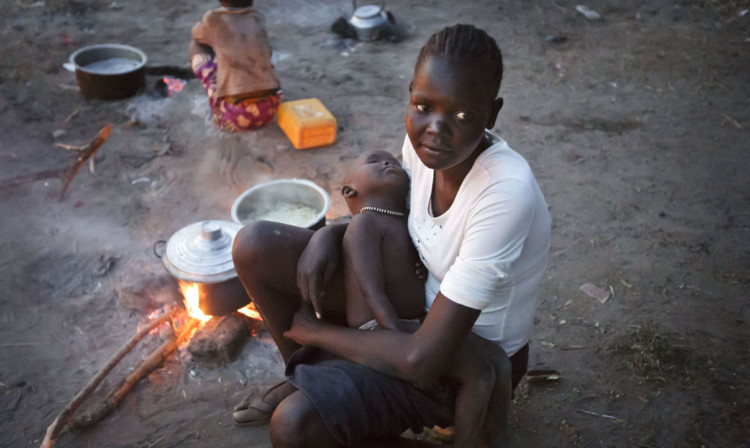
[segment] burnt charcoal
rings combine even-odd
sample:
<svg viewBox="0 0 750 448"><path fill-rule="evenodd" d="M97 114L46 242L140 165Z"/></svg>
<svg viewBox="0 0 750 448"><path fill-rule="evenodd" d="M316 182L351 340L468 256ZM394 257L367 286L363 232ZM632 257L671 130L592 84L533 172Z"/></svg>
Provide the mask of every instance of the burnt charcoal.
<svg viewBox="0 0 750 448"><path fill-rule="evenodd" d="M188 346L188 350L196 362L208 366L216 366L226 364L235 360L244 346L251 333L245 318L233 314L226 316L213 318L195 333Z"/></svg>
<svg viewBox="0 0 750 448"><path fill-rule="evenodd" d="M189 80L195 78L195 75L189 65L182 66L162 65L157 65L155 66L146 66L144 69L146 75L153 76L169 76L185 80Z"/></svg>
<svg viewBox="0 0 750 448"><path fill-rule="evenodd" d="M154 95L160 97L165 98L169 96L169 89L166 83L163 78L159 78L153 85L152 92L153 90Z"/></svg>
<svg viewBox="0 0 750 448"><path fill-rule="evenodd" d="M331 31L337 34L343 38L352 38L356 39L356 33L354 29L348 21L343 17L339 17L331 26Z"/></svg>

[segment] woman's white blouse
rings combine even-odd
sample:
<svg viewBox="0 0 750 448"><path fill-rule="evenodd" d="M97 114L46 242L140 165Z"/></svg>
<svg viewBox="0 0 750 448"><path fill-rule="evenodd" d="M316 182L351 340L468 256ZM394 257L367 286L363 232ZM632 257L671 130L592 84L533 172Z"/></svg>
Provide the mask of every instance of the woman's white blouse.
<svg viewBox="0 0 750 448"><path fill-rule="evenodd" d="M488 135L494 143L478 157L462 184L452 206L439 217L432 217L430 202L434 171L421 164L407 136L402 150L403 164L411 176L410 211L408 222L410 235L429 274L425 287L426 303L428 311L439 291L453 302L481 311L472 331L501 345L509 357L528 343L532 330L538 291L548 259L550 240L550 219L545 199L526 160L507 145L505 141L488 131Z"/></svg>

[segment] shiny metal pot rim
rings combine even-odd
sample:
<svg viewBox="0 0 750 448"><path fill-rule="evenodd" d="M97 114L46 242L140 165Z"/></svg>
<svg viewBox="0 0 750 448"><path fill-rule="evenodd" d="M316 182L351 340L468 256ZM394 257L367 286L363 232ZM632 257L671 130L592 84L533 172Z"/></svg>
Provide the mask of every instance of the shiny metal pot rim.
<svg viewBox="0 0 750 448"><path fill-rule="evenodd" d="M128 45L112 43L106 43L87 46L80 48L71 54L69 60L76 70L80 70L87 73L106 76L109 75L118 75L133 72L138 70L144 68L148 60L146 54L140 49ZM111 57L119 56L138 61L137 65L125 71L112 73L103 73L89 70L85 67L91 64L85 64L85 56L90 55L103 55ZM92 61L102 60L105 58L92 56ZM132 56L138 57L134 59Z"/></svg>
<svg viewBox="0 0 750 448"><path fill-rule="evenodd" d="M164 266L176 279L184 281L204 284L219 283L237 277L231 253L234 238L242 225L233 222L217 220L207 220L196 222L184 227L173 234L167 242L162 259Z"/></svg>
<svg viewBox="0 0 750 448"><path fill-rule="evenodd" d="M310 180L291 178L271 181L258 184L243 192L234 202L231 209L231 216L233 221L241 225L245 225L253 221L248 219L243 212L243 208L251 206L253 201L269 203L273 201L281 201L302 203L318 210L316 216L307 222L298 223L298 227L316 229L325 225L325 218L331 204L330 196L323 188Z"/></svg>

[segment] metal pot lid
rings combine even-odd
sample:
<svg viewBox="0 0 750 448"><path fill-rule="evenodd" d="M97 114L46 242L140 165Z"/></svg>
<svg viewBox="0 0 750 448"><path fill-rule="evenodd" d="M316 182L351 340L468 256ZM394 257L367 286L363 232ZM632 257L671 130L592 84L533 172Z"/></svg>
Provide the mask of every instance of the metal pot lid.
<svg viewBox="0 0 750 448"><path fill-rule="evenodd" d="M376 17L381 13L382 7L374 5L366 5L364 6L358 7L355 11L354 15L358 18L363 19L371 19Z"/></svg>
<svg viewBox="0 0 750 448"><path fill-rule="evenodd" d="M168 271L175 277L181 280L202 283L215 283L237 277L232 258L232 247L235 236L242 226L233 222L214 220L208 220L194 223L184 227L171 236L167 242L163 262Z"/></svg>

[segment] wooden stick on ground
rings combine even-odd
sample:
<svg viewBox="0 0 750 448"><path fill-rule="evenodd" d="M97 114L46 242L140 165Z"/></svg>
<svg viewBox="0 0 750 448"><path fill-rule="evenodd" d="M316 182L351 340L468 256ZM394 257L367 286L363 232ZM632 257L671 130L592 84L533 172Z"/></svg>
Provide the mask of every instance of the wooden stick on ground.
<svg viewBox="0 0 750 448"><path fill-rule="evenodd" d="M69 185L87 161L93 157L99 148L110 136L112 124L108 123L104 128L102 128L94 139L86 145L78 148L72 147L68 145L62 145L65 149L78 151L78 155L76 161L68 170L64 178L59 200L63 199Z"/></svg>
<svg viewBox="0 0 750 448"><path fill-rule="evenodd" d="M68 404L48 428L40 448L51 448L55 439L66 425L69 425L75 411L88 396L92 393L105 377L116 365L122 358L134 348L136 344L152 330L177 314L182 308L174 308L167 313L153 321L139 332L113 356L110 359L105 365L73 399Z"/></svg>
<svg viewBox="0 0 750 448"><path fill-rule="evenodd" d="M0 180L0 191L11 188L14 188L21 185L47 179L61 178L67 170L63 169L55 169L51 170L47 170L39 172L25 174L8 179Z"/></svg>
<svg viewBox="0 0 750 448"><path fill-rule="evenodd" d="M88 427L94 424L103 418L115 409L124 396L129 392L136 383L146 376L166 359L183 341L189 337L192 332L201 322L199 319L190 319L182 328L179 334L176 338L166 342L156 349L146 358L100 403L88 412L74 418L70 425L71 429L78 429Z"/></svg>
<svg viewBox="0 0 750 448"><path fill-rule="evenodd" d="M55 145L70 151L77 151L78 155L75 163L66 169L55 169L32 173L25 174L8 179L0 180L0 191L10 188L14 188L24 184L52 178L61 178L63 183L59 200L62 200L70 183L87 161L92 161L95 154L98 149L109 137L111 130L111 124L107 124L90 143L81 147L59 143Z"/></svg>

